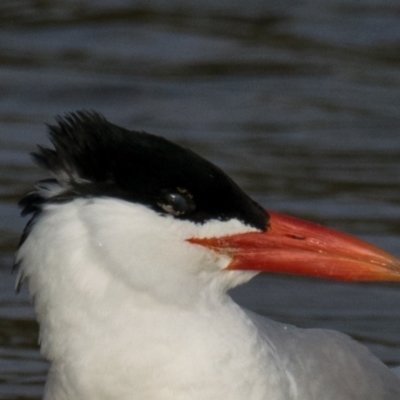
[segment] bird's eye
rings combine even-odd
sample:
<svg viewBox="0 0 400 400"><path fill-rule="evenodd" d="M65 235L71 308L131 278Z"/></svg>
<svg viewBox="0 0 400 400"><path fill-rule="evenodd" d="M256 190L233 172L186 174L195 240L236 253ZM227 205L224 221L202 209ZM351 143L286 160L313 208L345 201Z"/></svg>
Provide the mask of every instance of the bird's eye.
<svg viewBox="0 0 400 400"><path fill-rule="evenodd" d="M181 216L189 214L195 210L195 204L193 200L193 196L185 189L181 188L177 188L173 190L163 190L160 201L157 203L160 208L166 212L174 216Z"/></svg>

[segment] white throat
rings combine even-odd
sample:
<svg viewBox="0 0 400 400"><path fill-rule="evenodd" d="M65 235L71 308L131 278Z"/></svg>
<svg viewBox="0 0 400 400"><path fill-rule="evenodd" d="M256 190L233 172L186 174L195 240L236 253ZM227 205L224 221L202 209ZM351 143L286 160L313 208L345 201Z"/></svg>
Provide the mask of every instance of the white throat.
<svg viewBox="0 0 400 400"><path fill-rule="evenodd" d="M236 220L225 222L214 221L201 225L158 215L145 207L114 199L77 199L67 204L47 206L18 252L23 277L27 278L39 320L42 352L52 365L46 389L46 399L164 399L265 399L277 388L274 400L291 398L289 380L275 356L273 346L260 337L251 320L226 294L226 290L250 279L255 274L221 271L230 262L228 258L186 242L187 238L214 236L253 230ZM288 387L287 393L282 393L282 387Z"/></svg>

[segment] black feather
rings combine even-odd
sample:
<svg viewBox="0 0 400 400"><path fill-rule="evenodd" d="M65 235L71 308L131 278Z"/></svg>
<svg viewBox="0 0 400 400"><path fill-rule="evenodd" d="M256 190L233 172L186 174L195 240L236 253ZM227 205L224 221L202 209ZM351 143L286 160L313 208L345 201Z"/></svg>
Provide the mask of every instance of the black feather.
<svg viewBox="0 0 400 400"><path fill-rule="evenodd" d="M57 118L57 125L48 126L50 139L55 149L38 146L38 151L33 154L34 161L53 175L54 179L38 182L35 191L28 194L19 203L23 215L33 213L33 217L25 229L21 242L25 240L45 204L67 202L79 197L116 197L127 201L141 203L161 214L169 214L179 219L186 219L200 224L212 219L225 220L236 218L251 226L265 231L267 223L267 217L263 209L243 192L236 184L217 167L189 150L172 143L164 138L142 132L132 131L119 127L109 122L101 115L95 112L79 111ZM179 203L179 212L172 209Z"/></svg>

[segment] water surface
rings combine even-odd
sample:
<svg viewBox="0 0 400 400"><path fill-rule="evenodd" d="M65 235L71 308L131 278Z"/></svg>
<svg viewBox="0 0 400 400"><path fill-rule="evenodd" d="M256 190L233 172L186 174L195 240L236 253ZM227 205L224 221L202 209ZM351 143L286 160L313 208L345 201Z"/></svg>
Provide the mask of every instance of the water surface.
<svg viewBox="0 0 400 400"><path fill-rule="evenodd" d="M4 1L0 5L0 282L0 397L4 399L40 399L47 368L37 349L38 330L26 290L16 296L13 290L14 277L10 273L13 252L26 220L19 218L15 204L32 186L32 182L44 176L30 161L28 154L37 143L46 144L44 123L53 123L55 115L79 109L93 109L101 112L116 124L165 136L196 151L225 169L245 190L266 207L317 221L366 239L400 256L400 5L390 0L352 1L331 0L266 2L262 1L136 1ZM305 327L320 327L341 330L367 345L388 365L400 364L400 287L388 284L345 284L293 277L263 276L233 293L236 300L250 308L279 320Z"/></svg>

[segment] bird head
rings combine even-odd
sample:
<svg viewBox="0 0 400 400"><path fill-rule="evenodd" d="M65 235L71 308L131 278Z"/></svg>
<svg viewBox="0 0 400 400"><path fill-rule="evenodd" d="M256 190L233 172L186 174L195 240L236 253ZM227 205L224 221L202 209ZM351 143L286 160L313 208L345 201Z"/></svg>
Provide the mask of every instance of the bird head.
<svg viewBox="0 0 400 400"><path fill-rule="evenodd" d="M54 148L41 147L32 155L37 164L52 174L52 178L38 182L35 190L24 197L20 202L23 214L32 214L32 218L25 228L16 261L23 266L20 278L29 277L29 257L52 259L54 263L60 262L60 257L72 258L84 253L87 260L99 265L101 270L139 291L154 291L163 296L181 296L182 291L194 292L206 282L216 292L222 292L248 280L259 272L279 272L353 281L378 280L400 280L400 261L379 249L352 237L318 225L264 209L247 195L220 169L191 151L160 137L119 127L109 122L102 116L93 112L75 112L58 119L58 124L49 127L49 135ZM64 253L51 253L51 247L65 248Z"/></svg>

